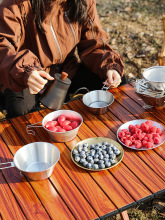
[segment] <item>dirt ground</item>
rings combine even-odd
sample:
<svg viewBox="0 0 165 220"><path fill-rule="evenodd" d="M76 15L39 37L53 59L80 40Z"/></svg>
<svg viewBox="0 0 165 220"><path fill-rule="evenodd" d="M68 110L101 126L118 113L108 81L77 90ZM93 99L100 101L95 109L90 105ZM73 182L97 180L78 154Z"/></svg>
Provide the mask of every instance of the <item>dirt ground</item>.
<svg viewBox="0 0 165 220"><path fill-rule="evenodd" d="M123 56L125 67L125 72L128 82L129 82L142 77L142 72L147 68L158 65L158 55L161 51L163 43L164 37L162 18L162 15L165 14L165 0L100 0L96 0L97 5L97 9L100 19L102 25L104 29L109 35L109 43L112 47L115 50L122 54ZM128 210L130 220L147 220L151 219L154 220L165 219L165 194L147 203L135 208ZM120 215L118 215L108 219L120 219Z"/></svg>
<svg viewBox="0 0 165 220"><path fill-rule="evenodd" d="M140 77L144 69L153 66L158 65L157 56L161 51L163 43L163 39L164 35L163 30L162 18L163 12L165 15L165 1L163 0L103 0L96 0L98 13L103 27L109 35L109 42L114 49L123 55L125 66L125 73L129 81L132 77Z"/></svg>

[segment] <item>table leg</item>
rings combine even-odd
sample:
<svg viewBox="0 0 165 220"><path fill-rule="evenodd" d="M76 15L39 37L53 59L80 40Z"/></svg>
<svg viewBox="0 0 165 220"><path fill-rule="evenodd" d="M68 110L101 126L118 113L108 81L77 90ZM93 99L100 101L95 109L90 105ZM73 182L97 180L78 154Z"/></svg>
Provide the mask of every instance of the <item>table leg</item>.
<svg viewBox="0 0 165 220"><path fill-rule="evenodd" d="M129 217L127 211L124 211L120 213L120 215L122 220L129 220Z"/></svg>

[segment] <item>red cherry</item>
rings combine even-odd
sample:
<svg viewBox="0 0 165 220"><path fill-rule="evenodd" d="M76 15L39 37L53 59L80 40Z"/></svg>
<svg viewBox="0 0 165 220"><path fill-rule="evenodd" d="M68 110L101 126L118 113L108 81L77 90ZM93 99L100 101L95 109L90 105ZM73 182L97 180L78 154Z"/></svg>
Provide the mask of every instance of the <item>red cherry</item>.
<svg viewBox="0 0 165 220"><path fill-rule="evenodd" d="M67 120L63 121L60 123L60 125L62 128L66 126L71 124L71 121Z"/></svg>
<svg viewBox="0 0 165 220"><path fill-rule="evenodd" d="M56 121L48 121L45 125L46 128L53 127L54 127L59 123Z"/></svg>
<svg viewBox="0 0 165 220"><path fill-rule="evenodd" d="M79 125L80 124L76 121L72 121L71 126L73 129L77 128Z"/></svg>
<svg viewBox="0 0 165 220"><path fill-rule="evenodd" d="M58 120L59 124L63 121L67 120L65 119L67 118L63 115L60 115L57 120Z"/></svg>
<svg viewBox="0 0 165 220"><path fill-rule="evenodd" d="M69 131L73 129L70 125L67 125L62 128L65 129L67 131Z"/></svg>

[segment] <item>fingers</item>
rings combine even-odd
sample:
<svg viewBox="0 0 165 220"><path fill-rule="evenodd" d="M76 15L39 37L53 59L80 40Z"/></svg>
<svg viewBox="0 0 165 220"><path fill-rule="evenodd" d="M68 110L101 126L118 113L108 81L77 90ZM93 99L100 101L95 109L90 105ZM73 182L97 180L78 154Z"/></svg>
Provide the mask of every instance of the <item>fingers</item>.
<svg viewBox="0 0 165 220"><path fill-rule="evenodd" d="M47 80L53 80L54 78L52 77L47 73L43 71L36 71L36 70L32 72L28 79L27 85L28 83L29 89L31 94L37 94L40 90L44 88L45 84L49 81ZM42 78L44 77L47 79Z"/></svg>
<svg viewBox="0 0 165 220"><path fill-rule="evenodd" d="M121 82L121 78L119 74L116 70L109 70L107 73L107 80L103 83L107 86L116 87L118 87Z"/></svg>

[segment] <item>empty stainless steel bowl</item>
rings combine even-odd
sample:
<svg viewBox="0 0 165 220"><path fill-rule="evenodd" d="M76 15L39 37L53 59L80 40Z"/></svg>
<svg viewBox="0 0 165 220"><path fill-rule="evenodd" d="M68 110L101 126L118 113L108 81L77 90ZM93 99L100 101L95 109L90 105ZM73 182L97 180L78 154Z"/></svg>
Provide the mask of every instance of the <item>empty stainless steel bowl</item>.
<svg viewBox="0 0 165 220"><path fill-rule="evenodd" d="M53 172L55 165L58 161L60 157L60 152L58 148L54 145L46 142L35 142L26 145L20 148L15 154L13 160L13 162L7 162L11 164L10 168L11 167L15 167L22 172L25 176L31 180L43 180L51 176ZM10 167L4 167L0 169L5 169Z"/></svg>
<svg viewBox="0 0 165 220"><path fill-rule="evenodd" d="M113 94L107 91L103 90L95 90L90 92L89 92L84 95L82 100L85 106L86 105L88 107L89 111L95 114L103 114L107 112L109 106L114 102L114 98Z"/></svg>
<svg viewBox="0 0 165 220"><path fill-rule="evenodd" d="M149 84L151 89L156 90L162 90L160 91L164 90L165 92L165 66L154 66L152 67L151 67L147 69L143 72L143 76L146 81L148 81Z"/></svg>

